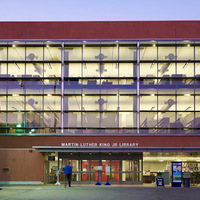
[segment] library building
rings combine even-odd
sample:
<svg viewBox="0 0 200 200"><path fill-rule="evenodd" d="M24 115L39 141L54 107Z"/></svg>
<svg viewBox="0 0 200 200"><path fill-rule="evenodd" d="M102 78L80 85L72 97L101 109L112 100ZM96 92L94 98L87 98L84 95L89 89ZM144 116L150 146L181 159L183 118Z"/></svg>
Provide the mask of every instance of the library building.
<svg viewBox="0 0 200 200"><path fill-rule="evenodd" d="M72 184L94 184L98 182L102 184L108 183L113 184L155 184L156 177L163 177L165 185L182 185L184 173L190 174L191 185L200 185L200 21L91 21L89 22L0 22L0 167L0 184L50 184L63 183L64 177L63 167L70 161L72 168Z"/></svg>

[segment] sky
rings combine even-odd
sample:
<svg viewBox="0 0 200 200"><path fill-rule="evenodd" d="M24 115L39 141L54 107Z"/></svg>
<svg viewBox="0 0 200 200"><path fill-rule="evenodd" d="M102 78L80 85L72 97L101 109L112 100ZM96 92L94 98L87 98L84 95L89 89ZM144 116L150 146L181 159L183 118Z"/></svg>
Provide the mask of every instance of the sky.
<svg viewBox="0 0 200 200"><path fill-rule="evenodd" d="M126 21L159 20L200 20L200 0L131 0L0 0L1 11L0 12L0 21Z"/></svg>

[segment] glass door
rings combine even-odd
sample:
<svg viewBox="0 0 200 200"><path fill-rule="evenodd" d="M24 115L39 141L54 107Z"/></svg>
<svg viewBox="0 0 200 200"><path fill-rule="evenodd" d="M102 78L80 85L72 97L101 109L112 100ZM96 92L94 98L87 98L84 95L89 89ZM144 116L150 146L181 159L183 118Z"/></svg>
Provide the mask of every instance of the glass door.
<svg viewBox="0 0 200 200"><path fill-rule="evenodd" d="M79 175L78 164L78 160L72 160L64 158L62 159L63 158L59 158L59 169L61 172L60 177L60 181L64 181L64 173L63 169L68 162L70 162L70 163L72 167L72 182L78 182L79 180Z"/></svg>
<svg viewBox="0 0 200 200"><path fill-rule="evenodd" d="M90 181L93 182L97 182L98 180L98 175L97 166L99 166L99 160L91 160L91 166Z"/></svg>
<svg viewBox="0 0 200 200"><path fill-rule="evenodd" d="M108 177L110 174L110 160L101 160L102 166L101 180L104 182L105 182L108 180L106 179L110 177Z"/></svg>
<svg viewBox="0 0 200 200"><path fill-rule="evenodd" d="M120 171L120 167L121 169L120 165L120 161L118 160L112 160L111 163L111 182L119 182L121 178L120 177L121 174L119 173Z"/></svg>
<svg viewBox="0 0 200 200"><path fill-rule="evenodd" d="M133 160L122 160L122 182L133 183L137 183L142 182L142 160L140 159L137 159Z"/></svg>

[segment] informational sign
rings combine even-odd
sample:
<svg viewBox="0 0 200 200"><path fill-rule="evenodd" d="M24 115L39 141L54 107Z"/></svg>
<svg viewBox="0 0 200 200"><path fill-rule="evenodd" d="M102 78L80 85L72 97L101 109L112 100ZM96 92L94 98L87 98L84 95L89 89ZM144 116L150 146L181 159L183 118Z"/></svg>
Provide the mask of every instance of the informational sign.
<svg viewBox="0 0 200 200"><path fill-rule="evenodd" d="M172 162L172 182L175 183L182 183L182 162Z"/></svg>
<svg viewBox="0 0 200 200"><path fill-rule="evenodd" d="M110 175L110 166L106 166L106 175Z"/></svg>
<svg viewBox="0 0 200 200"><path fill-rule="evenodd" d="M98 166L98 170L102 170L102 166Z"/></svg>
<svg viewBox="0 0 200 200"><path fill-rule="evenodd" d="M159 186L163 186L164 188L164 178L160 177L158 177L156 178L156 182L157 188Z"/></svg>
<svg viewBox="0 0 200 200"><path fill-rule="evenodd" d="M94 170L98 171L102 171L102 166L94 166Z"/></svg>
<svg viewBox="0 0 200 200"><path fill-rule="evenodd" d="M55 161L55 156L48 156L48 161Z"/></svg>

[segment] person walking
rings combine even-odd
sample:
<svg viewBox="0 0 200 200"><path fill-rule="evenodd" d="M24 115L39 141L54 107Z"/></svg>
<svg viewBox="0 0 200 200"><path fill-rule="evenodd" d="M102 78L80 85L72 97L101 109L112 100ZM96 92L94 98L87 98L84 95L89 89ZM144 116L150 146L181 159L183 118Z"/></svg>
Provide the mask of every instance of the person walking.
<svg viewBox="0 0 200 200"><path fill-rule="evenodd" d="M68 162L68 164L64 167L65 179L65 188L66 186L66 181L68 180L69 187L71 187L71 183L72 171L72 167L70 162Z"/></svg>

